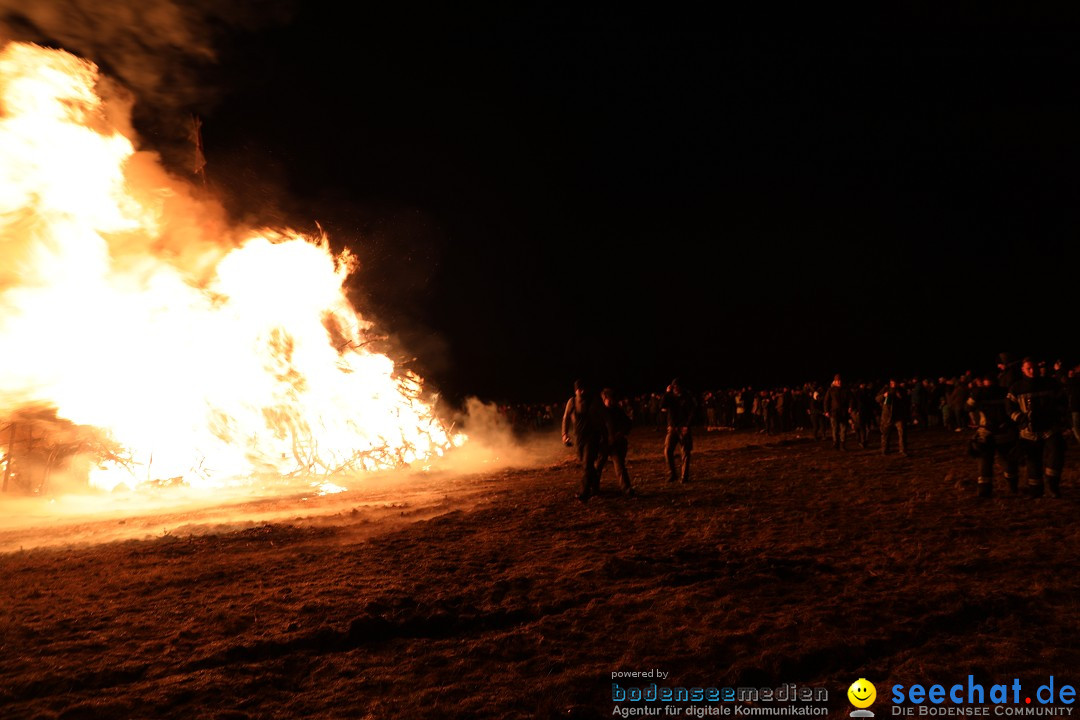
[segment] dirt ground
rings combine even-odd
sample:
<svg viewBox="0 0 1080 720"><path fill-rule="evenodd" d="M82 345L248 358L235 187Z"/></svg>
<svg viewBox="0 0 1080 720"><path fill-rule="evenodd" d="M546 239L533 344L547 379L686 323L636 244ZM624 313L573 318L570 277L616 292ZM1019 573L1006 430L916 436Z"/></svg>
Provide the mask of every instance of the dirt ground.
<svg viewBox="0 0 1080 720"><path fill-rule="evenodd" d="M612 686L819 688L829 697L816 705L833 718L848 715L847 687L863 676L877 685L877 717L887 716L890 687L918 683L1010 683L1015 677L1031 692L1053 675L1057 684L1080 682L1080 532L1076 524L1080 451L1070 442L1063 499L1009 497L999 477L993 500L974 498L975 461L965 455L966 433L912 432L910 458L859 449L843 452L797 434L697 433L693 483L668 485L657 432L634 430L630 461L638 496L628 499L614 491L609 469L603 494L584 505L575 500L578 469L556 437L542 439L547 456L522 467L467 474L438 472L403 483L385 479L326 498L300 493L217 506L48 521L25 505L0 533L0 718L601 718L619 711ZM613 674L658 671L667 678L613 678ZM682 703L679 715L711 705Z"/></svg>

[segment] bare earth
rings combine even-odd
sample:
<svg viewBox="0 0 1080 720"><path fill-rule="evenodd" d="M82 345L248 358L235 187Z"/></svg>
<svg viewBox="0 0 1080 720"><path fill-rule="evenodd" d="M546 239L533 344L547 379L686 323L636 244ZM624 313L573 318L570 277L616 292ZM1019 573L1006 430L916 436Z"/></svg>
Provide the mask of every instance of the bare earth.
<svg viewBox="0 0 1080 720"><path fill-rule="evenodd" d="M862 676L878 686L877 716L889 716L889 687L899 684L1003 683L1080 685L1080 531L1077 527L1079 451L1070 443L1063 500L1009 498L999 478L991 501L974 498L974 461L965 454L966 433L912 432L910 459L857 449L843 453L795 434L698 433L693 483L666 485L659 433L638 428L632 437L631 470L640 496L626 499L614 491L609 469L604 494L583 505L574 500L579 471L553 436L547 462L477 474L434 473L407 483L385 481L325 498L302 495L101 520L35 521L32 510L0 532L0 718L612 718L612 685L826 688L830 717L847 716L847 686ZM613 672L668 672L667 680L612 679Z"/></svg>

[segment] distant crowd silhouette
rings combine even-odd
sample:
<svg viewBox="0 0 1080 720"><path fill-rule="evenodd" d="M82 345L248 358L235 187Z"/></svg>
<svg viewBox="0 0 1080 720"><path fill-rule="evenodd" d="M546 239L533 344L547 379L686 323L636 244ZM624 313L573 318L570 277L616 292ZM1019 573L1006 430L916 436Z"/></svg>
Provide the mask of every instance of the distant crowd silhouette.
<svg viewBox="0 0 1080 720"><path fill-rule="evenodd" d="M881 453L890 454L894 435L898 454L908 455L910 430L933 429L971 433L967 451L978 461L978 496L992 497L994 457L999 457L1005 466L1004 477L1011 492L1019 493L1019 465L1027 466L1026 495L1042 497L1045 488L1058 497L1067 436L1080 443L1080 364L1068 367L1061 361L1047 362L1029 358L1018 359L1002 352L994 368L980 373L969 371L950 377L892 377L848 382L839 373L827 384L811 380L800 385L757 389L751 387L712 389L686 394L690 397L688 426L705 431L749 431L770 435L803 430L819 440L829 439L838 451L847 451L849 435L862 449L878 439ZM665 406L673 388L618 398L610 388L605 391L638 429L669 430L664 449L671 480L689 481L691 436L689 427L672 434ZM562 427L566 440L566 401L548 403L498 406L500 412L517 431L544 431ZM683 468L673 466L673 449L684 437ZM591 480L583 480L583 500L596 492ZM604 454L604 441L600 436L594 461Z"/></svg>

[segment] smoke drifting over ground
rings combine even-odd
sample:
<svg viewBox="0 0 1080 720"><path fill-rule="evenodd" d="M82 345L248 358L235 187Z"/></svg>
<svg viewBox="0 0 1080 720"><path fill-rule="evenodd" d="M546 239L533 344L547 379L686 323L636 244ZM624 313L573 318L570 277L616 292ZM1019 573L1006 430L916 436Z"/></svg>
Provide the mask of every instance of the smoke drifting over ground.
<svg viewBox="0 0 1080 720"><path fill-rule="evenodd" d="M269 477L244 485L212 489L154 483L107 492L86 489L84 459L52 473L47 490L36 497L0 494L0 552L63 545L89 545L121 540L212 535L246 529L277 521L308 527L324 527L347 521L380 532L397 523L426 519L449 511L474 507L511 475L520 471L552 470L563 465L568 457L554 433L516 437L495 406L470 397L464 409L453 417L454 430L467 432L470 441L421 466L363 474L343 474L332 477Z"/></svg>
<svg viewBox="0 0 1080 720"><path fill-rule="evenodd" d="M0 0L0 43L8 39L61 48L92 61L132 93L136 100L136 119L150 126L159 149L171 160L178 160L188 131L189 114L210 109L224 91L211 80L223 38L229 34L255 30L287 21L291 13L290 3L273 0L255 5L231 2L173 2L169 0L132 0L102 3L91 0L45 0L37 3L23 0Z"/></svg>
<svg viewBox="0 0 1080 720"><path fill-rule="evenodd" d="M503 468L533 468L548 465L560 458L563 449L554 433L528 435L521 437L514 434L505 417L500 414L496 405L471 397L466 400L464 411L455 419L455 426L459 426L469 437L468 443L449 454L444 461L446 467L461 472L471 472Z"/></svg>

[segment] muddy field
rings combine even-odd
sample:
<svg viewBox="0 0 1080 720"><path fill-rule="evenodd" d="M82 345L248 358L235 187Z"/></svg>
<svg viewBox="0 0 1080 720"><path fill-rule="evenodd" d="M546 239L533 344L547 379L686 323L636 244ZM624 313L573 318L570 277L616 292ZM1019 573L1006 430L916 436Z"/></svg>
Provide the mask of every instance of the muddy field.
<svg viewBox="0 0 1080 720"><path fill-rule="evenodd" d="M829 699L815 703L830 717L848 715L847 686L864 676L878 687L877 717L889 716L889 687L916 683L1019 682L1032 691L1053 675L1057 684L1080 682L1080 608L1077 447L1070 443L1063 499L1032 500L1007 496L1000 478L990 501L974 498L974 461L965 455L966 433L913 432L908 459L856 448L844 453L796 434L698 433L693 483L668 486L661 458L662 435L637 429L629 458L638 496L625 499L605 474L606 492L585 505L573 500L579 472L556 437L542 439L545 456L526 465L478 473L434 473L406 482L381 481L324 499L298 493L272 499L249 499L218 508L164 509L105 519L41 520L32 506L4 506L21 518L0 532L0 718L607 718L627 704L613 702L613 686L810 688L826 690ZM672 708L685 717L720 705L682 703ZM613 674L658 671L666 678L613 679ZM725 708L778 705L762 701Z"/></svg>

